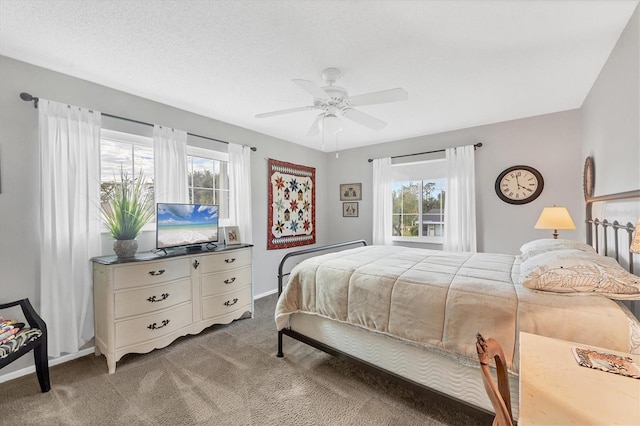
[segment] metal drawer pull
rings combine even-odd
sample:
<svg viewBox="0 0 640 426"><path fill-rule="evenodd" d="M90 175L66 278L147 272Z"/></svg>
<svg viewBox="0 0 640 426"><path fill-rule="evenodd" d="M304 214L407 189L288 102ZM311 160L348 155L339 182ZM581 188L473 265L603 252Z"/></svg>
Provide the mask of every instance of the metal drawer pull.
<svg viewBox="0 0 640 426"><path fill-rule="evenodd" d="M151 330L156 330L164 327L168 325L170 321L169 319L164 319L166 320L162 320L162 324L161 326L157 326L157 323L154 322L154 323L146 327L149 328Z"/></svg>
<svg viewBox="0 0 640 426"><path fill-rule="evenodd" d="M234 302L228 301L224 302L224 305L227 306L231 306L237 303L238 302L238 298L234 298L233 301Z"/></svg>
<svg viewBox="0 0 640 426"><path fill-rule="evenodd" d="M236 279L236 277L232 277L231 279L225 279L224 282L225 284L229 284L233 283Z"/></svg>
<svg viewBox="0 0 640 426"><path fill-rule="evenodd" d="M155 295L148 298L146 299L150 302L159 302L164 300L168 298L169 297L169 293L165 293L161 294L161 299L157 299Z"/></svg>
<svg viewBox="0 0 640 426"><path fill-rule="evenodd" d="M199 265L200 264L198 260L197 259L193 261L193 265L194 269L197 269Z"/></svg>
<svg viewBox="0 0 640 426"><path fill-rule="evenodd" d="M232 263L237 259L233 258L230 258L232 259L225 259L225 262L228 263Z"/></svg>
<svg viewBox="0 0 640 426"><path fill-rule="evenodd" d="M165 271L166 270L162 269L158 271L148 271L149 275L156 276L162 275Z"/></svg>

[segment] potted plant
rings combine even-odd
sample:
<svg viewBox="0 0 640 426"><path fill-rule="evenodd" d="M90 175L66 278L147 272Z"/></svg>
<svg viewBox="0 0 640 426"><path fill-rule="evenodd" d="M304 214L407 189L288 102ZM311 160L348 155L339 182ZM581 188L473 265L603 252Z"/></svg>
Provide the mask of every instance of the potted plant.
<svg viewBox="0 0 640 426"><path fill-rule="evenodd" d="M154 202L152 189L146 184L142 169L137 177L130 178L122 168L119 180L115 180L114 184L106 191L106 202L101 203L101 213L107 227L109 235L116 240L113 245L114 251L118 257L133 257L138 247L136 238L144 225L148 223L154 215Z"/></svg>

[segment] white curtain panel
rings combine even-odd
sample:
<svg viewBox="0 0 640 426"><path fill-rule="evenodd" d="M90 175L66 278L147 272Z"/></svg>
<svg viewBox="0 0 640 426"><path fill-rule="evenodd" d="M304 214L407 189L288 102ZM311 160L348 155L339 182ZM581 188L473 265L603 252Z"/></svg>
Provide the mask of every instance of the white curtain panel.
<svg viewBox="0 0 640 426"><path fill-rule="evenodd" d="M177 203L189 203L187 172L187 133L184 131L154 125L153 137L154 145L154 166L155 174L154 178L155 192L155 199L156 203L160 202ZM134 171L134 175L138 175L139 171Z"/></svg>
<svg viewBox="0 0 640 426"><path fill-rule="evenodd" d="M93 337L92 269L90 259L101 254L99 202L100 198L100 139L101 113L40 99L39 104L40 194L40 228L41 250L40 284L41 314L48 327L48 356L58 357L63 353L75 353Z"/></svg>
<svg viewBox="0 0 640 426"><path fill-rule="evenodd" d="M477 252L476 237L475 176L474 145L446 149L447 179L447 186L445 212L445 228L443 249L449 251Z"/></svg>
<svg viewBox="0 0 640 426"><path fill-rule="evenodd" d="M234 223L239 227L240 235L240 242L248 244L252 244L252 216L251 173L251 147L230 143L228 148L229 158L229 173L230 203L229 222Z"/></svg>
<svg viewBox="0 0 640 426"><path fill-rule="evenodd" d="M392 187L393 181L392 176L391 157L374 159L373 166L373 244L388 245L392 243L391 239L392 229Z"/></svg>

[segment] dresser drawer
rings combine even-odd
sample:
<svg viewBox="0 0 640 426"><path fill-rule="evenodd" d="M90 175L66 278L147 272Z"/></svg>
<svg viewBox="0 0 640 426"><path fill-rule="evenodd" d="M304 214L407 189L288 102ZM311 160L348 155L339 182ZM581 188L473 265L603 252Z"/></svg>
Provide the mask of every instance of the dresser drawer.
<svg viewBox="0 0 640 426"><path fill-rule="evenodd" d="M203 319L209 319L241 309L250 310L252 293L250 285L236 291L223 294L202 299L202 311Z"/></svg>
<svg viewBox="0 0 640 426"><path fill-rule="evenodd" d="M188 277L190 276L190 267L188 258L179 258L181 259L165 260L157 262L144 262L135 265L129 264L114 268L114 289L120 289L148 285L166 282Z"/></svg>
<svg viewBox="0 0 640 426"><path fill-rule="evenodd" d="M209 296L229 292L244 286L250 285L252 281L252 271L251 266L245 266L247 267L211 274L203 275L201 279L201 296Z"/></svg>
<svg viewBox="0 0 640 426"><path fill-rule="evenodd" d="M136 289L120 291L115 294L115 318L119 319L127 316L148 313L153 311L170 307L191 300L191 283L190 279L185 279L165 284Z"/></svg>
<svg viewBox="0 0 640 426"><path fill-rule="evenodd" d="M252 257L252 253L251 249L239 249L205 256L201 256L199 260L202 274L213 273L237 268L251 264Z"/></svg>
<svg viewBox="0 0 640 426"><path fill-rule="evenodd" d="M116 340L116 348L121 348L164 336L191 324L192 320L192 307L191 302L183 305L167 310L127 320L116 322L115 328Z"/></svg>

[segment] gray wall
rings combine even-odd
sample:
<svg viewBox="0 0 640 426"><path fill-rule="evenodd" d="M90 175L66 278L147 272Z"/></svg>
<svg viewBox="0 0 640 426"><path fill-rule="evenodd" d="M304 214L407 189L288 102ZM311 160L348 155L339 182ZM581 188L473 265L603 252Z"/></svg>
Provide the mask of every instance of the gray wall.
<svg viewBox="0 0 640 426"><path fill-rule="evenodd" d="M534 225L543 207L556 204L566 206L575 220L579 219L583 208L581 200L580 110L563 112L408 139L340 152L337 160L334 155L328 155L328 165L329 213L332 217L329 239L333 241L357 238L364 238L371 242L372 232L372 165L366 159L422 152L480 142L484 145L476 151L476 191L478 242L478 251L516 254L523 243L532 239L551 237L551 231L534 229ZM511 205L500 200L495 193L494 184L499 173L511 166L521 164L532 166L541 172L545 181L543 193L533 202L522 205ZM342 218L338 189L339 183L363 182L363 199L360 203L360 216L356 218ZM581 239L584 231L580 228L575 231L561 231L561 237L571 239Z"/></svg>
<svg viewBox="0 0 640 426"><path fill-rule="evenodd" d="M316 192L317 200L316 222L318 245L327 243L328 221L325 178L326 174L326 157L323 153L218 121L45 69L0 56L0 167L2 190L0 197L0 300L5 301L29 297L37 310L40 306L39 285L39 253L38 208L39 203L38 150L38 114L31 104L19 99L19 92L28 92L35 96L148 122L174 127L196 134L240 144L256 146L259 150L252 154L253 238L254 250L254 291L256 295L274 290L277 286L277 264L287 250L266 251L267 217L267 158L273 158L316 168L317 184ZM1 371L5 373L33 364L31 360L24 358ZM151 249L155 243L152 235L141 235L141 249ZM122 129L123 123L105 119L109 126ZM104 245L104 254L110 254L111 250L108 243ZM200 140L198 145L216 144Z"/></svg>
<svg viewBox="0 0 640 426"><path fill-rule="evenodd" d="M640 188L640 8L637 8L622 34L585 101L582 108L583 119L582 132L582 160L591 154L594 158L596 173L594 196L638 189Z"/></svg>

